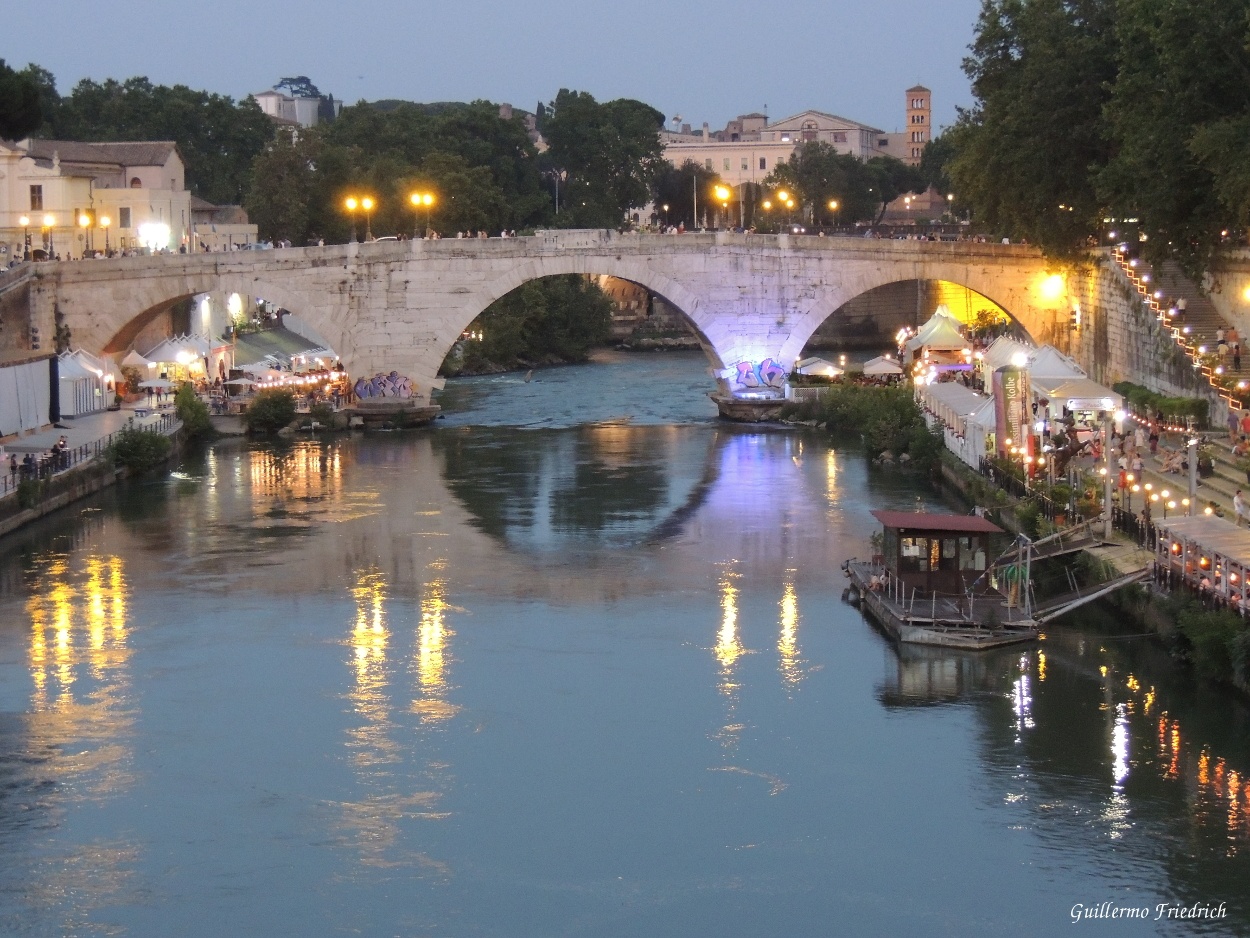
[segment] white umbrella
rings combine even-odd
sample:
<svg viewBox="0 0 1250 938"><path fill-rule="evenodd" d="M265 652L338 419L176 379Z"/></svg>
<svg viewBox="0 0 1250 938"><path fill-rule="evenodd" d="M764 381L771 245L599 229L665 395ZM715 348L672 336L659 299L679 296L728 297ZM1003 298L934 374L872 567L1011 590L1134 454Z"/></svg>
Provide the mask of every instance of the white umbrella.
<svg viewBox="0 0 1250 938"><path fill-rule="evenodd" d="M169 390L174 386L171 381L164 379L151 379L140 382L139 385L142 388L150 388L160 390Z"/></svg>
<svg viewBox="0 0 1250 938"><path fill-rule="evenodd" d="M228 385L251 386L255 386L256 382L248 378L239 377L225 382Z"/></svg>

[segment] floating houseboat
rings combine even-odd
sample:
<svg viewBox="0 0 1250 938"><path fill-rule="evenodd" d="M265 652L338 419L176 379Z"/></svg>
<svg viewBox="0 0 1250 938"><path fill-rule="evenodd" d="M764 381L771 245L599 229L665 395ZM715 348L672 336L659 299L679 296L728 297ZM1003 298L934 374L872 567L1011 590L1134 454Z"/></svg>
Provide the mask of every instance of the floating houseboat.
<svg viewBox="0 0 1250 938"><path fill-rule="evenodd" d="M873 616L893 639L907 643L969 649L988 649L1037 639L1041 624L1143 578L1150 572L1144 567L1102 583L1034 604L1030 586L1032 560L1072 554L1098 542L1087 522L1035 542L1019 535L1007 551L990 560L991 537L1006 533L988 520L974 515L936 514L880 510L871 512L883 525L882 552L867 562L851 559L842 566L851 583L846 595Z"/></svg>
<svg viewBox="0 0 1250 938"><path fill-rule="evenodd" d="M868 562L850 560L843 566L851 582L850 593L890 636L901 642L961 648L991 648L1037 639L1038 625L1028 607L1028 553L1023 551L1017 562L999 567L993 581L1006 587L1004 593L991 586L991 537L1006 533L996 525L979 516L878 510L871 512L884 527L882 553Z"/></svg>

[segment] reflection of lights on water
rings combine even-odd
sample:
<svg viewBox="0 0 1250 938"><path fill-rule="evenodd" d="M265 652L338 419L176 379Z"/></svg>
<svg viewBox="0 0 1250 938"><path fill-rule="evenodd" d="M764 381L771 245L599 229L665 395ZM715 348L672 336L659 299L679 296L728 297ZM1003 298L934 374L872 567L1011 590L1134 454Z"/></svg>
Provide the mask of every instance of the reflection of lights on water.
<svg viewBox="0 0 1250 938"><path fill-rule="evenodd" d="M828 448L826 455L826 495L831 502L837 498L838 488L837 477L838 471L837 454L834 449Z"/></svg>
<svg viewBox="0 0 1250 938"><path fill-rule="evenodd" d="M320 495L330 491L339 492L342 481L341 457L337 448L329 450L316 443L308 443L284 453L257 451L250 454L249 465L252 495L279 495L297 498Z"/></svg>
<svg viewBox="0 0 1250 938"><path fill-rule="evenodd" d="M446 624L445 617L449 607L446 598L447 581L440 575L430 580L426 585L421 604L417 638L417 660L416 665L420 694L413 707L427 722L441 722L455 715L459 709L443 698L448 688L446 653L447 642L454 634ZM439 575L447 569L446 560L436 560L430 567Z"/></svg>
<svg viewBox="0 0 1250 938"><path fill-rule="evenodd" d="M1129 733L1127 709L1125 703L1118 703L1116 707L1116 717L1112 733L1111 749L1113 757L1113 769L1114 787L1118 790L1122 790L1124 779L1129 775Z"/></svg>
<svg viewBox="0 0 1250 938"><path fill-rule="evenodd" d="M1045 653L1039 651L1037 655L1038 666L1037 667L1037 676L1039 682L1044 682L1046 674L1047 659Z"/></svg>
<svg viewBox="0 0 1250 938"><path fill-rule="evenodd" d="M792 688L798 684L802 677L797 644L797 629L799 618L797 598L794 582L795 570L791 568L786 570L783 592L779 605L780 609L778 642L779 664L782 680L785 685Z"/></svg>
<svg viewBox="0 0 1250 938"><path fill-rule="evenodd" d="M356 573L356 581L351 590L356 606L356 614L350 640L356 681L349 697L357 713L365 719L365 724L350 733L349 747L354 750L357 764L368 765L395 761L396 746L386 734L389 727L389 699L386 693L387 675L386 654L389 635L386 624L386 586L384 576L376 570L361 570Z"/></svg>
<svg viewBox="0 0 1250 938"><path fill-rule="evenodd" d="M1012 697L1013 712L1016 718L1016 729L1018 734L1026 729L1031 729L1035 726L1032 714L1032 701L1029 674L1022 674L1013 682ZM1017 736L1016 741L1020 741L1021 737Z"/></svg>
<svg viewBox="0 0 1250 938"><path fill-rule="evenodd" d="M729 681L734 663L742 655L744 650L738 638L738 590L734 583L741 575L731 570L724 570L719 582L722 617L715 648L716 655L722 667L722 674L725 681ZM723 689L734 685L723 683Z"/></svg>

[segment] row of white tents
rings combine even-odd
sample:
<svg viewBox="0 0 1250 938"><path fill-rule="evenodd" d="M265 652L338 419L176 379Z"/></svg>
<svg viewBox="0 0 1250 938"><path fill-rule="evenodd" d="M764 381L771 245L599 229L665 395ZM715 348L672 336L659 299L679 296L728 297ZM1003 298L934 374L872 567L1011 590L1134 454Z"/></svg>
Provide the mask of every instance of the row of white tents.
<svg viewBox="0 0 1250 938"><path fill-rule="evenodd" d="M992 387L991 377L997 369L1007 366L1019 367L1028 374L1031 403L1037 406L1032 419L1053 425L1066 411L1080 421L1100 411L1123 409L1122 396L1092 380L1076 362L1052 346L1034 347L1014 339L1001 337L985 350L977 363L985 387ZM972 390L956 381L916 385L917 400L930 416L930 423L941 420L947 447L967 464L978 468L981 459L994 449L997 419L994 397Z"/></svg>

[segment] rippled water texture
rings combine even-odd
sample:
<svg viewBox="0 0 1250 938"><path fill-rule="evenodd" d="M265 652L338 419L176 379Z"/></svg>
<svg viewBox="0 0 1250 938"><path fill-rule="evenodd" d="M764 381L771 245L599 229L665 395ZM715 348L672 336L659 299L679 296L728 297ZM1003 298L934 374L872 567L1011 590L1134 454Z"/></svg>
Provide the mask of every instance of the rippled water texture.
<svg viewBox="0 0 1250 938"><path fill-rule="evenodd" d="M843 558L867 552L873 507L937 506L937 495L810 434L730 428L713 421L704 362L696 356L611 357L597 365L452 383L447 418L428 431L273 445L221 444L171 475L126 485L0 544L0 933L37 936L406 935L512 936L1246 934L1250 839L1247 721L1242 705L1179 680L1148 645L1096 620L1051 633L1038 648L975 656L894 648L841 599ZM1225 902L1230 916L1203 929L1174 922L1070 922L1073 905Z"/></svg>

